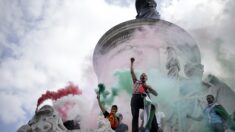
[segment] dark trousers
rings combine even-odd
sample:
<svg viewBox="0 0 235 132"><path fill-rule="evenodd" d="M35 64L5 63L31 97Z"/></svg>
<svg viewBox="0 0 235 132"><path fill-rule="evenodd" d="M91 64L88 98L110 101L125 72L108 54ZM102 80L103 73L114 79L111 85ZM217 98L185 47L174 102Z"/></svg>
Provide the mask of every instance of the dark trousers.
<svg viewBox="0 0 235 132"><path fill-rule="evenodd" d="M210 132L225 132L224 125L221 123L212 123L214 124L210 124Z"/></svg>
<svg viewBox="0 0 235 132"><path fill-rule="evenodd" d="M131 104L132 120L132 132L138 132L139 130L138 126L139 122L138 123L139 119L139 110L144 108L144 102L143 97L139 94L133 94L131 100Z"/></svg>
<svg viewBox="0 0 235 132"><path fill-rule="evenodd" d="M139 94L133 94L132 98L131 99L131 104L132 120L132 132L139 132L139 110L144 108L144 96ZM158 132L158 125L155 114L154 113L154 117L152 121L152 125L150 131L151 132ZM153 104L152 107L154 107Z"/></svg>
<svg viewBox="0 0 235 132"><path fill-rule="evenodd" d="M151 132L158 132L159 130L157 120L155 114L154 115L154 119L153 117L152 125L150 131Z"/></svg>

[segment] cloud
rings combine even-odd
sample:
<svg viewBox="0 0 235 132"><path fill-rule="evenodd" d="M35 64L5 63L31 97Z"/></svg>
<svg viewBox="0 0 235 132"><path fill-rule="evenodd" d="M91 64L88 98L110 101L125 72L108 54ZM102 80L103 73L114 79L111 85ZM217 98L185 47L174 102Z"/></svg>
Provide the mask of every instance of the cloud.
<svg viewBox="0 0 235 132"><path fill-rule="evenodd" d="M129 4L134 4L134 0L106 0L104 1L111 5L118 5L116 6L127 7L131 5Z"/></svg>
<svg viewBox="0 0 235 132"><path fill-rule="evenodd" d="M14 122L21 120L25 118L24 116L26 115L25 111L22 110L22 103L20 99L12 94L10 94L2 93L1 91L0 96L1 101L0 104L1 107L0 112L1 112L0 117L1 117L0 119L7 123ZM15 104L13 105L8 105L10 104Z"/></svg>
<svg viewBox="0 0 235 132"><path fill-rule="evenodd" d="M235 2L231 0L216 0L212 1L206 0L193 1L181 0L175 1L177 0L171 0L168 4L164 5L162 2L160 11L162 18L169 21L174 23L182 27L192 35L197 42L201 52L202 60L202 64L204 65L205 75L210 73L215 75L222 79L231 87L233 88L235 85L231 83L232 78L235 78L234 61L234 55L233 50L235 47L233 44L234 40L233 34L235 34L235 27L233 23L234 19L234 15L233 11L235 7Z"/></svg>
<svg viewBox="0 0 235 132"><path fill-rule="evenodd" d="M65 86L68 81L72 81L77 84L81 84L81 89L85 89L84 93L88 92L87 96L94 95L94 93L90 94L96 86L92 86L92 82L88 84L83 84L84 79L83 75L91 73L84 73L87 66L92 64L92 60L85 57L92 56L94 47L100 37L111 27L123 21L134 18L134 12L136 11L130 12L128 8L122 9L119 7L110 7L107 3L100 1L95 4L93 0L89 0L82 2L74 0L68 1L56 1L52 0L48 1L44 0L38 1L32 1L28 0L16 1L0 1L0 20L0 79L0 93L2 97L1 103L4 108L0 115L0 119L4 123L8 124L18 122L25 123L25 118L30 119L36 107L37 98L47 90L55 90L64 86ZM13 113L7 112L8 109L13 109ZM13 103L2 102L9 100ZM96 78L92 77L95 82L97 81ZM129 14L126 13L128 10Z"/></svg>
<svg viewBox="0 0 235 132"><path fill-rule="evenodd" d="M82 86L81 88L88 92L93 92L93 87L92 83L87 84L87 80L84 81L84 77L87 73L92 80L97 82L91 66L92 60L87 58L87 56L92 56L94 48L100 37L108 30L112 27L122 22L135 18L136 12L134 5L134 0L106 1L100 0L95 2L92 0L87 0L82 2L77 0L71 0L67 1L63 0L56 1L52 0L40 0L36 1L26 0L10 0L6 1L0 1L0 81L1 109L0 116L0 120L5 123L9 123L24 122L30 118L28 113L33 114L36 103L38 97L47 90L53 90L63 87L68 81L72 81ZM162 18L180 26L190 33L197 42L200 48L202 56L202 61L205 67L205 73L211 73L223 78L228 78L234 80L234 55L233 51L234 47L234 12L235 2L232 0L216 0L212 1L208 0L165 0L158 0L158 8ZM235 86L231 81L225 81L231 86ZM110 4L116 5L118 6L110 6Z"/></svg>
<svg viewBox="0 0 235 132"><path fill-rule="evenodd" d="M164 18L164 19L169 20L169 21L178 23L181 26L185 28L198 28L203 27L210 26L210 24L216 24L216 21L214 21L220 18L218 17L222 14L221 13L225 7L226 2L219 0L215 0L212 2L208 0L199 0L195 1L189 0L191 1L183 0L171 0L170 4L164 5L163 3L160 10L161 14Z"/></svg>

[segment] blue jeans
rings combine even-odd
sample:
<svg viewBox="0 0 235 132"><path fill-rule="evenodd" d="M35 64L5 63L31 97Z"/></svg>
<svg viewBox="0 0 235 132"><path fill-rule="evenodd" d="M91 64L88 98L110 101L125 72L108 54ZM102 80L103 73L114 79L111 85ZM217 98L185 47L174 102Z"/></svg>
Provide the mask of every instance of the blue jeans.
<svg viewBox="0 0 235 132"><path fill-rule="evenodd" d="M223 123L214 123L210 124L210 132L225 132L225 129Z"/></svg>

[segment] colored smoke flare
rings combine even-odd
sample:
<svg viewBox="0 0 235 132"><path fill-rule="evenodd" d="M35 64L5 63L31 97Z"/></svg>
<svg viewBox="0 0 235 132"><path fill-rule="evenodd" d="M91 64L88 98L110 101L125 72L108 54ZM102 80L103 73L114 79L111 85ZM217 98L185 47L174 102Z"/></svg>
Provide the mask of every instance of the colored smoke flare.
<svg viewBox="0 0 235 132"><path fill-rule="evenodd" d="M106 87L103 83L99 83L101 84L98 84L98 89L95 90L96 94L101 97L101 103L104 103L104 105L112 105L113 102L115 97L118 95L119 91L116 87L112 87L111 90L111 91L110 93L107 89L106 91Z"/></svg>
<svg viewBox="0 0 235 132"><path fill-rule="evenodd" d="M67 120L68 114L67 114L70 109L74 107L75 103L73 102L65 102L60 108L59 106L56 110L60 113L59 114L63 121L66 121Z"/></svg>
<svg viewBox="0 0 235 132"><path fill-rule="evenodd" d="M46 91L46 93L45 94L41 94L43 95L38 99L36 111L38 110L38 106L44 102L45 100L49 99L56 100L65 96L67 96L71 94L72 95L78 95L82 94L82 91L78 88L79 87L73 84L74 83L69 82L69 85L64 88L62 88L56 91L57 92L51 91Z"/></svg>

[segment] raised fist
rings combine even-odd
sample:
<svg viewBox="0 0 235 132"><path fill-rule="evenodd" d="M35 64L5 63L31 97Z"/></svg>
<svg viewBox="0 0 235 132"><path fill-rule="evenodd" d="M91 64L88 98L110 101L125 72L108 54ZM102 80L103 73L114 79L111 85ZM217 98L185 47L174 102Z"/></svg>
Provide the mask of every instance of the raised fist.
<svg viewBox="0 0 235 132"><path fill-rule="evenodd" d="M130 59L132 63L135 61L135 58L131 57L133 58Z"/></svg>
<svg viewBox="0 0 235 132"><path fill-rule="evenodd" d="M186 114L186 118L191 118L191 115L190 114Z"/></svg>

